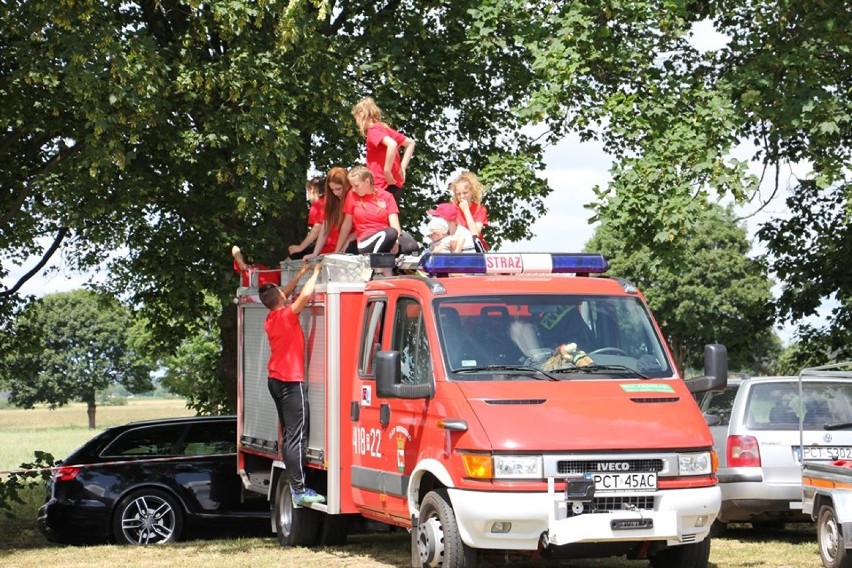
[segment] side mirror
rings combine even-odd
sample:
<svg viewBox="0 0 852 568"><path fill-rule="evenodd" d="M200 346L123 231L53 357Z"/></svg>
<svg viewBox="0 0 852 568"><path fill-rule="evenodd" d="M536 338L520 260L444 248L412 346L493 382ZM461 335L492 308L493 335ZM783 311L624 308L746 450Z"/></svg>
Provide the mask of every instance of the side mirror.
<svg viewBox="0 0 852 568"><path fill-rule="evenodd" d="M400 355L398 351L381 351L376 354L376 393L379 398L415 399L430 398L434 395L434 384L401 384L401 376Z"/></svg>
<svg viewBox="0 0 852 568"><path fill-rule="evenodd" d="M704 376L696 377L685 380L686 384L689 391L693 393L724 389L727 385L728 371L728 366L727 351L725 346L720 344L705 344L704 363Z"/></svg>

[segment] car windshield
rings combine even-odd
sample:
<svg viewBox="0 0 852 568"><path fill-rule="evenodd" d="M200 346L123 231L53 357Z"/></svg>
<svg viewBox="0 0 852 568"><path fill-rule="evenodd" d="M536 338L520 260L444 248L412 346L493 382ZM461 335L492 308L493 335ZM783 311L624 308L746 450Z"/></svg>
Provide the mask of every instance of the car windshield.
<svg viewBox="0 0 852 568"><path fill-rule="evenodd" d="M439 332L446 364L452 378L459 380L541 380L543 372L558 380L607 377L626 378L667 377L672 375L672 369L646 308L639 298L620 296L546 295L503 295L436 299L436 311L439 316Z"/></svg>
<svg viewBox="0 0 852 568"><path fill-rule="evenodd" d="M805 381L802 385L802 397L799 396L799 387L797 382L791 381L783 383L771 383L757 384L752 388L748 402L746 424L749 428L757 430L798 430L801 418L805 429L818 430L837 428L852 422L852 383Z"/></svg>

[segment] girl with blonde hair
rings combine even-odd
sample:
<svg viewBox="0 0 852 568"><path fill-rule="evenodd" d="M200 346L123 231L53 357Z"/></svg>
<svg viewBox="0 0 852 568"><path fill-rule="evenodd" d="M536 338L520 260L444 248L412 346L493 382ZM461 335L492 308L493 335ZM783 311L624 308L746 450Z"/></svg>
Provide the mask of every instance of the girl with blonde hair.
<svg viewBox="0 0 852 568"><path fill-rule="evenodd" d="M483 226L487 225L487 208L481 204L483 190L483 186L475 174L469 171L463 171L450 185L452 197L452 203L458 208L458 224L468 229L473 234L480 248L488 249L482 235Z"/></svg>
<svg viewBox="0 0 852 568"><path fill-rule="evenodd" d="M415 143L413 139L407 137L394 129L382 120L382 112L372 97L366 97L357 103L352 109L352 114L362 135L366 138L366 165L373 175L375 187L380 190L388 191L398 203L400 196L401 190L405 182L407 168L413 154ZM404 153L400 159L399 153L401 147Z"/></svg>
<svg viewBox="0 0 852 568"><path fill-rule="evenodd" d="M399 210L393 197L389 192L376 188L371 171L363 166L356 166L349 171L349 179L352 189L348 194L343 207L344 218L340 230L340 238L349 237L350 232L354 232L359 253L365 254L374 253L394 253L411 254L419 248L415 240L401 229L399 218ZM342 250L339 242L337 250Z"/></svg>

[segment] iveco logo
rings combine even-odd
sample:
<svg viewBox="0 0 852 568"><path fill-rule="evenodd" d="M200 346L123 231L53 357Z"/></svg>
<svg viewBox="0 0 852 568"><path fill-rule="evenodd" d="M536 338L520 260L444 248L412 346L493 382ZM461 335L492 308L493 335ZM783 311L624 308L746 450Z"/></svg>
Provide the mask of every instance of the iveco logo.
<svg viewBox="0 0 852 568"><path fill-rule="evenodd" d="M630 464L627 462L607 462L605 463L597 463L597 471L630 471Z"/></svg>

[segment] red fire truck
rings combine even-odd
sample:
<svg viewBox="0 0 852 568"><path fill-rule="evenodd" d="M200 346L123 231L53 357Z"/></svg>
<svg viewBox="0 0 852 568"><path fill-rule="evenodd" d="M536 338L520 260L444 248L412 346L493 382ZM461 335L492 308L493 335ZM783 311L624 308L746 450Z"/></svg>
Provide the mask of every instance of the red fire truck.
<svg viewBox="0 0 852 568"><path fill-rule="evenodd" d="M727 380L727 356L723 345L705 346L705 376L683 381L641 293L630 282L604 276L607 262L598 254L490 254L427 254L408 275L373 278L368 256L326 255L314 299L300 315L306 339L306 376L310 406L308 486L327 496L327 503L295 508L281 457L281 431L266 384L269 350L263 324L267 313L253 286L239 288L239 469L246 489L268 495L273 513L273 528L282 546L332 545L344 542L351 519L362 518L411 529L412 566L470 567L492 554L509 552L556 557L625 557L650 560L652 567L705 568L710 550L709 530L721 506L712 436L691 392L722 388ZM281 282L287 282L299 266L282 262Z"/></svg>

